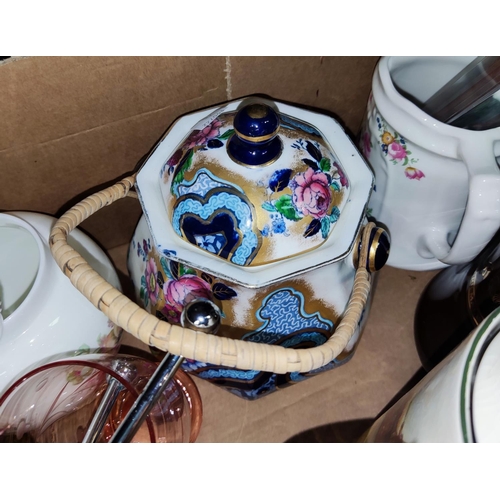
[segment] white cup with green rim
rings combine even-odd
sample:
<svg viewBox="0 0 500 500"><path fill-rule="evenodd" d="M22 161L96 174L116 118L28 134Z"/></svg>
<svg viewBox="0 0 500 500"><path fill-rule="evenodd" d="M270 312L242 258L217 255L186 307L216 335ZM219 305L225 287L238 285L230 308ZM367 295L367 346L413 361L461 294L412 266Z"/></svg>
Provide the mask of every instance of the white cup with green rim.
<svg viewBox="0 0 500 500"><path fill-rule="evenodd" d="M483 321L458 348L422 379L416 386L380 417L376 421L363 439L367 442L417 442L421 443L468 442L500 442L500 334L500 307Z"/></svg>

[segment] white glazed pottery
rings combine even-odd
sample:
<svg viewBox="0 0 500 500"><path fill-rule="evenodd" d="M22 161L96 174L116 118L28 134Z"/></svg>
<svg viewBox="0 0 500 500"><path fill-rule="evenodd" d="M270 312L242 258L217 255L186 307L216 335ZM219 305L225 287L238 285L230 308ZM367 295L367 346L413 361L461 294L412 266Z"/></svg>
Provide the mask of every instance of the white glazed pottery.
<svg viewBox="0 0 500 500"><path fill-rule="evenodd" d="M375 422L365 437L366 442L442 443L447 442L500 442L500 334L500 307L485 319L458 348L430 372L409 392Z"/></svg>
<svg viewBox="0 0 500 500"><path fill-rule="evenodd" d="M48 245L50 230L56 219L43 214L26 212L0 213L0 300L2 304L2 329L0 337L0 393L18 376L42 360L67 355L84 353L99 349L110 350L118 346L121 330L109 322L108 318L75 289L53 260ZM109 259L93 240L77 229L70 237L74 246L99 273L115 287L120 288L119 279Z"/></svg>
<svg viewBox="0 0 500 500"><path fill-rule="evenodd" d="M374 73L372 91L367 109L366 122L361 132L360 147L375 172L375 188L369 206L371 214L387 226L390 233L392 246L388 264L395 267L411 270L431 270L469 261L478 254L500 227L500 173L496 158L500 155L500 128L481 131L466 130L441 123L422 111L417 104L423 103L470 62L473 57L382 57Z"/></svg>
<svg viewBox="0 0 500 500"><path fill-rule="evenodd" d="M352 290L357 265L360 233L366 222L365 214L374 176L357 150L337 122L328 116L281 103L258 99L240 99L220 107L192 113L177 120L146 161L137 176L136 187L144 213L130 245L128 263L139 301L148 311L169 322L178 323L184 306L193 298L203 297L216 301L223 314L219 335L251 342L275 344L285 347L310 347L323 344L332 335L344 312ZM342 354L323 368L308 374L290 373L283 375L252 370L245 371L188 360L183 365L184 370L223 386L239 396L254 399L313 374L342 364L352 356L367 314L363 314L357 331ZM376 229L371 237L370 269L376 270L386 262L389 240L384 230Z"/></svg>

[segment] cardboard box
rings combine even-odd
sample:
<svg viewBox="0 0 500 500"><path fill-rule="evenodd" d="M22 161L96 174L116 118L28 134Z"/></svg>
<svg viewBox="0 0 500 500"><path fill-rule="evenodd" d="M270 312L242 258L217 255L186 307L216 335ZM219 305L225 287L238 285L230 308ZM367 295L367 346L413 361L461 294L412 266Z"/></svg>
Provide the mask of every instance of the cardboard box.
<svg viewBox="0 0 500 500"><path fill-rule="evenodd" d="M251 94L260 94L329 112L341 123L352 138L358 133L371 86L371 78L377 57L22 57L0 60L0 210L31 210L58 216L86 196L132 172L173 121L182 114ZM420 273L416 276L391 269L382 271L370 319L360 346L353 360L346 365L254 402L247 402L196 378L206 409L200 441L284 441L305 430L326 424L373 419L421 367L412 340L412 317L418 295L433 273ZM81 226L108 251L121 272L125 289L130 290L125 263L126 249L142 210L136 200L125 199L98 213ZM141 348L147 348L129 335L126 343ZM323 435L336 437L339 429L329 429Z"/></svg>
<svg viewBox="0 0 500 500"><path fill-rule="evenodd" d="M58 57L9 58L0 63L0 171L1 179L0 210L32 210L58 215L87 195L132 171L176 118L188 112L254 93L266 94L274 98L323 109L332 112L353 136L357 133L371 85L371 76L377 57ZM140 213L138 205L128 199L93 217L82 226L107 249L129 242Z"/></svg>

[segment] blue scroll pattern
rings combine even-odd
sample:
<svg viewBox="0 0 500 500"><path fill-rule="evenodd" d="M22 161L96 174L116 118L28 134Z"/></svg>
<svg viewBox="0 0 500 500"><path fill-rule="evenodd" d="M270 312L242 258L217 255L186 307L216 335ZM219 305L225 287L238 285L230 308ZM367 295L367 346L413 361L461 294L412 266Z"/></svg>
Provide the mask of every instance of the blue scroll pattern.
<svg viewBox="0 0 500 500"><path fill-rule="evenodd" d="M244 340L269 344L274 343L281 338L298 331L309 330L288 340L285 344L290 347L306 340L314 340L317 346L323 344L326 340L324 333L328 333L334 326L332 321L323 318L319 313L307 314L304 310L304 297L302 293L291 288L284 288L274 292L265 299L263 305L257 312L258 319L264 323L259 329L244 336ZM320 330L315 332L310 330Z"/></svg>
<svg viewBox="0 0 500 500"><path fill-rule="evenodd" d="M183 182L174 188L174 194L178 197L189 194L195 194L204 197L212 189L220 187L227 187L228 183L214 176L209 170L203 168L196 172L194 179L190 181L183 180ZM236 184L228 184L233 188L243 193L243 192Z"/></svg>

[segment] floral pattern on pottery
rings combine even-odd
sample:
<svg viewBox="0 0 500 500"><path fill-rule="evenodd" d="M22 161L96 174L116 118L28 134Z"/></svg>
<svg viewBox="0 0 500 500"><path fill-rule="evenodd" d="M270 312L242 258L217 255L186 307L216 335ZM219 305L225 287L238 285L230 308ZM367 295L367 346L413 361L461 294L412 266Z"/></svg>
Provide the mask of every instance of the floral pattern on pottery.
<svg viewBox="0 0 500 500"><path fill-rule="evenodd" d="M163 284L163 289L166 305L162 312L166 315L168 319L177 323L180 322L181 313L185 306L187 304L194 299L199 298L203 298L212 299L212 293L210 285L205 281L197 276L187 274L179 277L177 280L170 280Z"/></svg>
<svg viewBox="0 0 500 500"><path fill-rule="evenodd" d="M108 327L111 329L109 333L105 335L99 335L98 340L99 350L105 350L117 348L120 340L121 335L123 331L122 329L109 320L108 323Z"/></svg>
<svg viewBox="0 0 500 500"><path fill-rule="evenodd" d="M303 234L304 238L309 238L321 231L322 238L326 239L330 232L330 226L337 221L340 214L338 206L331 206L332 196L332 191L340 191L343 185L348 187L348 181L337 163L332 164L329 158L322 155L319 144L299 139L291 146L296 149L306 151L310 157L301 159L308 167L304 172L297 173L292 177L293 169L283 169L275 171L269 179L268 189L270 193L269 200L263 203L261 207L271 213L271 224L265 225L261 233L265 236L283 233L288 236L285 220L294 222L300 220L305 216L311 216L312 220L306 228ZM291 193L275 197L276 193L282 192L288 187ZM278 213L282 217L277 217L274 212Z"/></svg>
<svg viewBox="0 0 500 500"><path fill-rule="evenodd" d="M132 243L134 251L138 252L137 253L137 256L141 257L143 261L146 261L147 256L150 251L151 251L151 242L149 237L148 240L144 239L143 240L142 244L138 242L136 243L134 239Z"/></svg>
<svg viewBox="0 0 500 500"><path fill-rule="evenodd" d="M137 184L144 213L136 236L154 234L153 251L160 291L155 305L149 301L148 310L159 318L172 322L178 321L187 296L211 294L223 313L218 337L246 342L264 342L300 349L324 344L331 336L351 296L355 271L351 255L362 224L373 183L373 174L336 121L311 112L296 113L290 106L244 105L236 101L225 106L179 119L137 175ZM232 360L216 361L217 366L193 359L185 359L185 369L246 398L253 399L310 375L262 373L260 365L253 370L234 370ZM129 266L137 293L143 288L142 297L147 295L146 270L146 263L130 252ZM332 368L350 358L359 338L358 330L349 344L326 369ZM235 295L224 301L214 297L217 284ZM167 276L172 271L170 259L183 264L178 276ZM244 255L238 255L246 240L249 244ZM187 265L192 269L193 275L183 274ZM177 251L176 255L169 253L170 247Z"/></svg>
<svg viewBox="0 0 500 500"><path fill-rule="evenodd" d="M412 152L408 150L405 138L401 136L398 132L390 128L379 114L377 114L376 118L379 135L378 142L383 153L394 166L399 164L405 167L405 174L407 178L412 179L419 180L425 177L424 173L415 167L414 166L419 160L411 156Z"/></svg>
<svg viewBox="0 0 500 500"><path fill-rule="evenodd" d="M144 286L141 289L141 299L142 297L147 305L150 301L154 305L157 301L158 296L160 289L157 279L157 270L156 265L153 258L149 258L146 265L146 271L140 284Z"/></svg>
<svg viewBox="0 0 500 500"><path fill-rule="evenodd" d="M374 147L373 143L371 139L371 136L367 129L367 125L365 122L365 126L362 129L360 145L360 147L362 151L364 156L367 158L370 156L371 152Z"/></svg>
<svg viewBox="0 0 500 500"><path fill-rule="evenodd" d="M225 141L231 137L234 133L234 129L230 129L221 134L220 129L224 124L216 118L202 130L193 130L177 151L169 158L160 171L160 175L166 180L168 176L173 174L173 179L171 189L173 194L176 188L184 179L184 173L191 167L194 155L194 153L200 150L204 151L208 149L217 149L223 146Z"/></svg>
<svg viewBox="0 0 500 500"><path fill-rule="evenodd" d="M224 313L224 302L238 298L239 286L232 286L204 272L190 268L160 255L152 249L145 260L136 252L132 254L141 264L144 279L141 283L140 297L146 309L160 319L172 323L179 323L183 308L194 298L205 297L218 303L222 313L223 320L221 330L228 328L230 321ZM259 307L252 311L254 325L260 325L238 336L243 340L297 348L321 345L329 338L334 330L336 314L327 318L319 312L310 313L306 312L307 293L292 286L285 285L271 290L259 301ZM240 370L189 359L184 360L182 367L184 371L210 381L241 397L252 400L260 397L324 371L340 366L349 360L355 351L351 348L323 368L306 373L291 373L280 375L254 370ZM147 275L151 280L151 259L157 268L155 280L158 285L158 291L154 303L149 299ZM134 241L131 247L143 246Z"/></svg>
<svg viewBox="0 0 500 500"><path fill-rule="evenodd" d="M151 313L156 305L161 305L156 312L158 318L174 323L179 323L182 310L191 300L202 297L212 300L229 300L237 295L233 289L223 283L217 281L206 273L201 273L199 277L195 270L164 257L160 256L160 267L155 263L154 252L149 252L145 270L141 279L140 298Z"/></svg>
<svg viewBox="0 0 500 500"><path fill-rule="evenodd" d="M233 125L235 113L227 112L211 118L203 125L190 132L160 170L162 195L174 230L179 237L205 251L243 267L260 265L303 253L320 245L328 238L341 214L349 193L350 183L335 154L316 128L282 114L280 138L283 144L282 161L288 168L280 168L273 165L256 168L242 167L236 164L227 165L226 146L235 132Z"/></svg>
<svg viewBox="0 0 500 500"><path fill-rule="evenodd" d="M87 344L83 344L72 354L75 356L85 355L93 353L111 353L117 351L119 347L120 338L123 330L112 322L113 321L108 320L108 326L111 330L106 334L102 334L97 337L97 343L99 347L97 349L93 349Z"/></svg>

